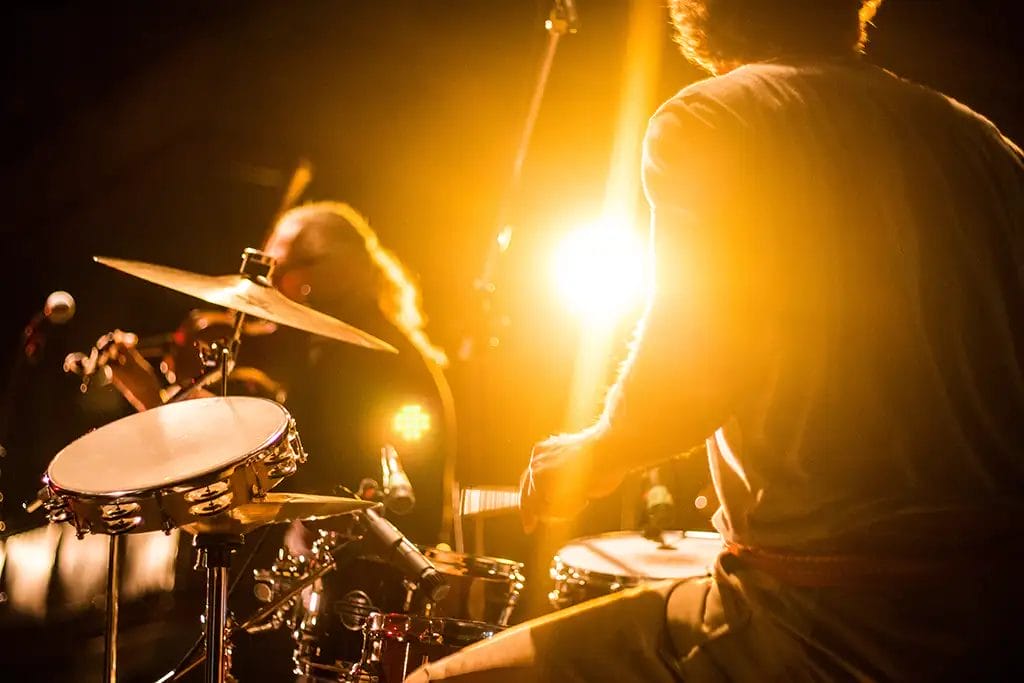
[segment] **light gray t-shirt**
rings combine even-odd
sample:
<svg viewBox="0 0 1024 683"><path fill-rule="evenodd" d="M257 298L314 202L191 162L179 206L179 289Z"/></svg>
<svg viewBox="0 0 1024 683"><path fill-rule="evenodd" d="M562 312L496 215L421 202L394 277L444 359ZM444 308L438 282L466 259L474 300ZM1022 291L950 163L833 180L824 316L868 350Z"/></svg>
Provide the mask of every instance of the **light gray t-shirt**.
<svg viewBox="0 0 1024 683"><path fill-rule="evenodd" d="M665 103L652 118L645 143L644 183L656 218L659 292L611 431L669 455L688 446L673 417L685 413L702 394L686 382L713 380L733 392L719 430L708 440L711 469L722 506L715 521L727 539L749 546L810 550L940 543L951 519L1001 522L1001 508L1018 506L1024 497L1024 173L1021 152L984 118L940 94L854 60L754 64L690 86Z"/></svg>

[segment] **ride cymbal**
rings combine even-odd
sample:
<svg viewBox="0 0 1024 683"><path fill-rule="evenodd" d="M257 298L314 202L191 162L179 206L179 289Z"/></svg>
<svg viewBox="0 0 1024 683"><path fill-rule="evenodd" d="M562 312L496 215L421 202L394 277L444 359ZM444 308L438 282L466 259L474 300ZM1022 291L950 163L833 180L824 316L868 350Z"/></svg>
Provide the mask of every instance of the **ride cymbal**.
<svg viewBox="0 0 1024 683"><path fill-rule="evenodd" d="M240 274L210 276L143 262L96 256L94 260L101 264L144 280L194 297L201 300L272 322L325 337L375 350L398 352L392 345L337 319L289 299L264 278Z"/></svg>

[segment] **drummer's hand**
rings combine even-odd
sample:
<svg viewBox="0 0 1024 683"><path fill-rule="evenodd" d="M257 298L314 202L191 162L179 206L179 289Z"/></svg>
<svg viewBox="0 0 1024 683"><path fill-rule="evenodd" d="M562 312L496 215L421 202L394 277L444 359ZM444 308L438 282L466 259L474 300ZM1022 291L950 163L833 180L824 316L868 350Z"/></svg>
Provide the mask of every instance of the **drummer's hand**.
<svg viewBox="0 0 1024 683"><path fill-rule="evenodd" d="M315 536L314 532L307 527L299 520L295 520L290 524L285 533L283 541L285 547L290 555L297 557L301 556L312 557L312 547Z"/></svg>
<svg viewBox="0 0 1024 683"><path fill-rule="evenodd" d="M110 369L112 383L133 407L140 412L160 405L164 402L160 392L160 384L154 369L138 351L136 347L138 340L137 336L131 333L116 330L107 336L104 352L108 359L107 365Z"/></svg>
<svg viewBox="0 0 1024 683"><path fill-rule="evenodd" d="M552 437L536 444L532 450L530 463L520 480L520 509L523 526L528 533L535 529L539 521L552 522L563 521L573 518L587 506L589 499L606 495L617 485L618 477L612 482L603 474L596 471L595 462L596 437L589 435L562 435Z"/></svg>

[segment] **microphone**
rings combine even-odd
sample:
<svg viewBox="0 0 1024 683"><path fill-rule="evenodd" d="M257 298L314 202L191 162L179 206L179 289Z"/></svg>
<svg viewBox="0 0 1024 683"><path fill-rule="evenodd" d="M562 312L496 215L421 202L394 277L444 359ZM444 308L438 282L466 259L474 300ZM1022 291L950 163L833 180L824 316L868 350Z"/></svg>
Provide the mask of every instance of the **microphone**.
<svg viewBox="0 0 1024 683"><path fill-rule="evenodd" d="M384 504L387 509L397 515L403 515L409 513L415 505L415 497L410 480L403 468L396 449L390 445L386 445L381 449L382 489L384 496Z"/></svg>
<svg viewBox="0 0 1024 683"><path fill-rule="evenodd" d="M372 507L359 512L368 538L383 549L382 559L397 567L409 580L418 585L432 602L436 602L444 598L449 589L444 575L436 570L430 560L390 522L384 518Z"/></svg>
<svg viewBox="0 0 1024 683"><path fill-rule="evenodd" d="M35 315L25 328L23 332L23 347L26 357L31 361L35 361L45 345L46 337L46 327L53 325L62 325L70 321L74 315L76 308L75 301L71 294L62 290L52 292L47 298L43 309Z"/></svg>
<svg viewBox="0 0 1024 683"><path fill-rule="evenodd" d="M643 536L647 539L663 543L662 532L673 525L675 509L674 500L668 488L660 482L658 468L649 471L647 475L649 486L643 495L645 513L644 517Z"/></svg>
<svg viewBox="0 0 1024 683"><path fill-rule="evenodd" d="M565 29L571 33L577 33L579 26L579 17L575 5L575 0L555 0L555 7L552 15L565 22Z"/></svg>

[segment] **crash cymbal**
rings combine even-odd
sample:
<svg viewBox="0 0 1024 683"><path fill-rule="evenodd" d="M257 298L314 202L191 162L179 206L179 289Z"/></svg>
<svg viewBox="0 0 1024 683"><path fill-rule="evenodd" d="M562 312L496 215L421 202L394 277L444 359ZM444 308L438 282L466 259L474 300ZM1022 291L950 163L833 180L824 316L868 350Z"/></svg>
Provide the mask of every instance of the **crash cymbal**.
<svg viewBox="0 0 1024 683"><path fill-rule="evenodd" d="M268 493L261 499L235 507L221 514L181 527L190 534L211 533L245 533L268 525L293 522L298 520L307 521L319 520L342 515L373 507L379 503L360 499L284 492L286 493Z"/></svg>
<svg viewBox="0 0 1024 683"><path fill-rule="evenodd" d="M272 286L264 279L241 274L210 276L143 262L104 257L93 257L96 262L136 277L226 308L231 309L269 321L322 336L376 350L398 352L390 344L337 319L293 301Z"/></svg>

